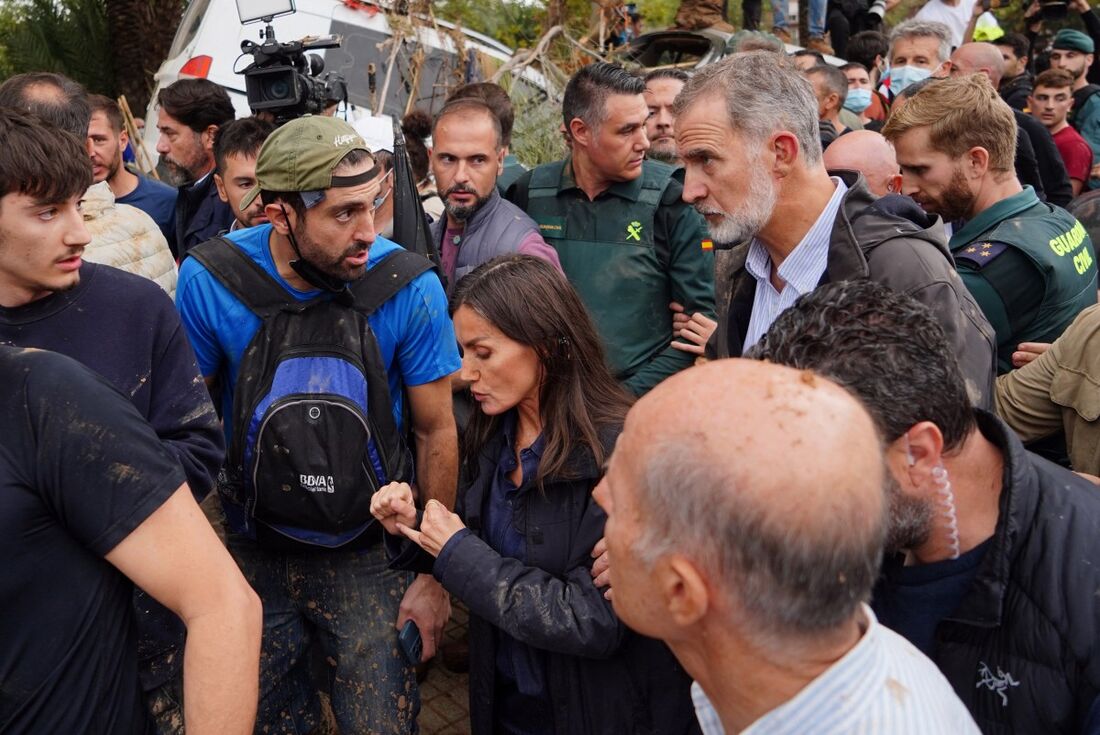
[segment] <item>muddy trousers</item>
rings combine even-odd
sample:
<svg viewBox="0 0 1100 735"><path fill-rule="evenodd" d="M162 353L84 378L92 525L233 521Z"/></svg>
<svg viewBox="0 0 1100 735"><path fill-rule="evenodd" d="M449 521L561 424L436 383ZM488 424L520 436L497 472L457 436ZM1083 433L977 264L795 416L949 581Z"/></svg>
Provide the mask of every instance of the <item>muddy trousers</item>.
<svg viewBox="0 0 1100 735"><path fill-rule="evenodd" d="M305 735L320 722L319 689L330 690L332 709L341 734L415 733L420 701L413 669L407 665L398 649L396 623L399 606L410 579L409 573L389 571L383 544L360 552L327 552L292 554L262 550L250 541L230 537L227 546L262 601L264 626L260 665L260 699L255 732ZM311 674L309 645L319 646L330 681L316 682Z"/></svg>

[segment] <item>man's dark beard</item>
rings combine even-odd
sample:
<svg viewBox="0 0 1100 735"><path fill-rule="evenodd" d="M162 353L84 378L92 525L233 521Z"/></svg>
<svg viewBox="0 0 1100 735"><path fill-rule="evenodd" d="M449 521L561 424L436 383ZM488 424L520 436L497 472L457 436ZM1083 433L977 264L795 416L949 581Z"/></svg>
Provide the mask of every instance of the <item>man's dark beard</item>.
<svg viewBox="0 0 1100 735"><path fill-rule="evenodd" d="M366 266L348 267L344 262L345 258L357 255L369 249L369 244L361 242L354 243L337 257L329 259L326 255L322 253L311 238L305 233L305 222L303 217L294 230L295 238L301 251L301 257L326 275L347 282L354 281L365 275Z"/></svg>
<svg viewBox="0 0 1100 735"><path fill-rule="evenodd" d="M675 147L666 148L651 146L646 156L650 159L670 164L676 164L678 161L678 154Z"/></svg>
<svg viewBox="0 0 1100 735"><path fill-rule="evenodd" d="M934 509L927 501L915 499L905 494L893 476L888 473L886 479L886 493L888 505L888 527L885 547L888 553L895 553L919 547L927 541L931 533L934 513Z"/></svg>
<svg viewBox="0 0 1100 735"><path fill-rule="evenodd" d="M463 185L456 185L447 190L442 196L446 210L449 216L461 222L465 222L477 212L492 196L492 191L487 195L483 197L478 195L476 191ZM458 205L452 204L449 198L451 194L458 192L472 194L478 197L473 204L467 205Z"/></svg>

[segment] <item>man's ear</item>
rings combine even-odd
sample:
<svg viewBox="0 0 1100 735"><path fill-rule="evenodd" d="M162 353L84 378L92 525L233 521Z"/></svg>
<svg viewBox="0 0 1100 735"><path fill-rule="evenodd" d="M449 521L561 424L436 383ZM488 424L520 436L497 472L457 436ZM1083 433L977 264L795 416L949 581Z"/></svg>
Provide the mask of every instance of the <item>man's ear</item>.
<svg viewBox="0 0 1100 735"><path fill-rule="evenodd" d="M264 205L264 211L273 227L278 234L285 236L289 233L293 222L288 219L293 211L280 202L279 202Z"/></svg>
<svg viewBox="0 0 1100 735"><path fill-rule="evenodd" d="M127 131L124 126L119 135L119 141L120 149L125 149L129 141L129 136Z"/></svg>
<svg viewBox="0 0 1100 735"><path fill-rule="evenodd" d="M497 159L497 175L498 177L503 174L504 166L504 160L507 153L507 147L502 146L498 152Z"/></svg>
<svg viewBox="0 0 1100 735"><path fill-rule="evenodd" d="M785 177L796 165L800 152L800 145L796 136L791 132L781 130L771 135L766 145L773 161L773 173L780 178Z"/></svg>
<svg viewBox="0 0 1100 735"><path fill-rule="evenodd" d="M979 146L973 146L966 154L966 163L974 178L982 176L989 171L990 154L986 148Z"/></svg>
<svg viewBox="0 0 1100 735"><path fill-rule="evenodd" d="M219 173L214 173L213 178L220 200L228 205L229 201L222 178Z"/></svg>
<svg viewBox="0 0 1100 735"><path fill-rule="evenodd" d="M201 134L200 136L203 147L207 152L212 153L213 149L214 141L219 126L215 125L209 125Z"/></svg>
<svg viewBox="0 0 1100 735"><path fill-rule="evenodd" d="M886 454L888 469L904 491L914 493L931 486L932 471L942 463L944 442L941 430L931 421L922 421L912 427L888 446Z"/></svg>
<svg viewBox="0 0 1100 735"><path fill-rule="evenodd" d="M570 122L568 128L572 140L586 147L591 145L594 131L581 118L573 118Z"/></svg>
<svg viewBox="0 0 1100 735"><path fill-rule="evenodd" d="M711 592L705 575L691 559L679 554L673 554L660 562L655 575L661 607L668 615L670 621L678 628L686 628L697 624L707 613L711 606Z"/></svg>

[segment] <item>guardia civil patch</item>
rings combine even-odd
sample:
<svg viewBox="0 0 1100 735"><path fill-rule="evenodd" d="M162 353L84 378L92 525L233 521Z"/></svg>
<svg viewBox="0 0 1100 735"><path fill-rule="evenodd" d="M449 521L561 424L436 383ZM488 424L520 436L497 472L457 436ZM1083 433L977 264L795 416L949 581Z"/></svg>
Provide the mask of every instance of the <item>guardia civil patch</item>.
<svg viewBox="0 0 1100 735"><path fill-rule="evenodd" d="M632 239L640 242L643 228L642 223L636 220L629 223L626 228L626 237L628 240Z"/></svg>

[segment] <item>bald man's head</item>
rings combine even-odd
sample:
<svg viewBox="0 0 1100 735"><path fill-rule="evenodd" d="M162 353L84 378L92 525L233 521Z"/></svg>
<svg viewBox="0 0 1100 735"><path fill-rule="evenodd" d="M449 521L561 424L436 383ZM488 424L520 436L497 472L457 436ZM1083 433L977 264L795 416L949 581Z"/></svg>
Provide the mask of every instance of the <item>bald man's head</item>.
<svg viewBox="0 0 1100 735"><path fill-rule="evenodd" d="M706 586L723 599L711 600L712 609L730 611L739 622L772 639L812 636L833 630L852 618L876 579L884 535L884 475L880 442L870 416L849 392L810 372L742 360L723 360L687 370L663 382L632 408L597 497L608 511L607 541L615 562L612 569L616 608L628 625L661 638L668 614L652 606L663 597L646 586L666 577L654 569L685 559L706 578Z"/></svg>
<svg viewBox="0 0 1100 735"><path fill-rule="evenodd" d="M1004 59L999 49L994 44L979 42L965 43L957 49L950 57L951 66L950 75L965 75L977 73L983 73L989 78L995 88L998 86L1004 74Z"/></svg>
<svg viewBox="0 0 1100 735"><path fill-rule="evenodd" d="M893 146L878 132L866 130L855 130L836 139L825 151L823 157L826 168L830 170L839 169L857 171L863 174L872 193L879 197L900 191L901 179L900 171Z"/></svg>

